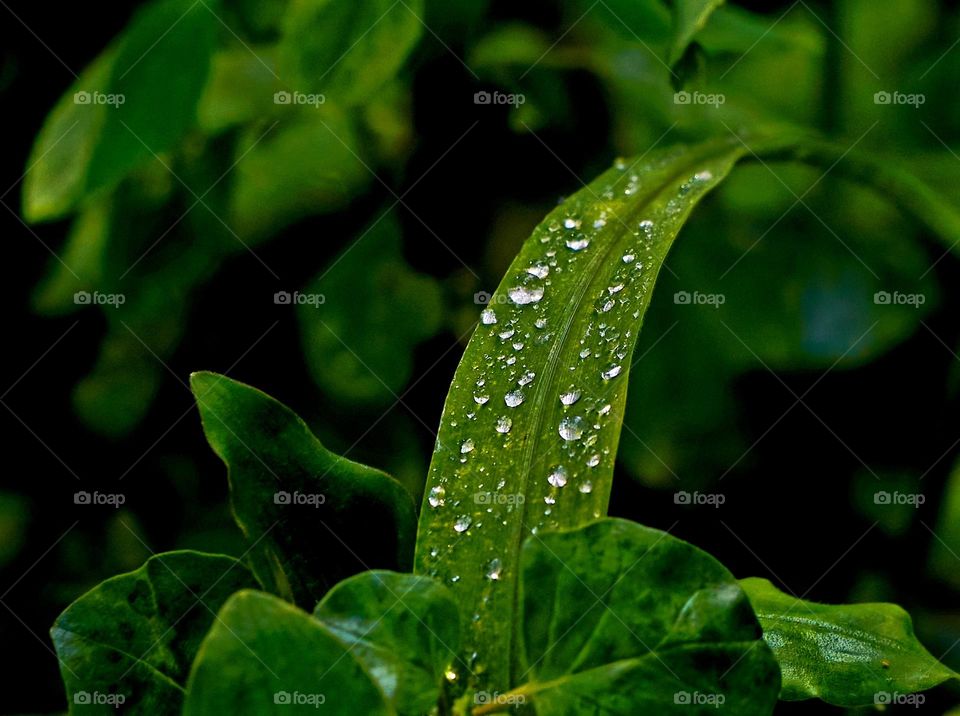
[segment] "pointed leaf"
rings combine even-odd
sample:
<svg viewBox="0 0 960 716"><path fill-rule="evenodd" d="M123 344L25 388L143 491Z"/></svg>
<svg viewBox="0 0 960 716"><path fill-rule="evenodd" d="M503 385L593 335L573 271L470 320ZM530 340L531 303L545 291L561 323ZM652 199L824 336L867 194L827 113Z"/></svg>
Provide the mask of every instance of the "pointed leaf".
<svg viewBox="0 0 960 716"><path fill-rule="evenodd" d="M233 596L223 607L213 627L203 642L189 678L184 716L217 716L228 714L256 716L317 713L345 716L355 715L388 716L394 713L384 700L383 694L349 648L313 617L288 603L262 592L242 591Z"/></svg>
<svg viewBox="0 0 960 716"><path fill-rule="evenodd" d="M910 616L899 606L883 603L844 605L824 605L795 598L781 592L766 579L751 578L740 580L764 629L764 638L774 651L783 675L782 700L798 700L816 697L839 707L891 703L895 694L904 695L930 688L958 675L931 655L915 636Z"/></svg>
<svg viewBox="0 0 960 716"><path fill-rule="evenodd" d="M79 598L59 616L51 631L72 713L113 713L112 701L126 714L179 714L191 663L218 610L233 592L256 586L252 576L244 566L232 557L188 551L157 554L136 571L110 578Z"/></svg>
<svg viewBox="0 0 960 716"><path fill-rule="evenodd" d="M363 664L401 716L417 716L431 712L438 702L445 672L457 657L459 638L458 608L448 590L432 578L378 571L363 573L345 580L332 589L316 608L314 615L351 650L352 654Z"/></svg>
<svg viewBox="0 0 960 716"><path fill-rule="evenodd" d="M252 387L213 373L195 373L190 377L208 443L227 465L234 515L251 546L250 557L256 576L270 590L311 610L327 590L344 577L372 567L404 567L409 564L416 518L412 500L402 486L384 473L333 454L324 447L299 417L280 403Z"/></svg>

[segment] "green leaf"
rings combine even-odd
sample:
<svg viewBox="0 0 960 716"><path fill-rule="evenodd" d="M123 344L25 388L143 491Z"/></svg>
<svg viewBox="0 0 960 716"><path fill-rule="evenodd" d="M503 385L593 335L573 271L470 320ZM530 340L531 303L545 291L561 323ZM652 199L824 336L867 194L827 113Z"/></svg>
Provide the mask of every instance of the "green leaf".
<svg viewBox="0 0 960 716"><path fill-rule="evenodd" d="M251 546L250 557L255 575L270 590L311 610L327 590L344 577L373 567L407 567L410 563L416 518L412 500L402 486L384 473L333 454L314 437L307 425L288 408L252 387L213 373L195 373L190 377L208 442L228 467L234 517Z"/></svg>
<svg viewBox="0 0 960 716"><path fill-rule="evenodd" d="M378 571L359 574L342 582L332 589L316 608L314 615L351 650L352 655L366 667L401 716L418 716L431 712L437 705L445 673L457 657L459 638L459 618L458 607L447 589L433 579L406 574Z"/></svg>
<svg viewBox="0 0 960 716"><path fill-rule="evenodd" d="M399 223L392 213L373 224L307 286L306 295L323 296L323 303L302 303L298 311L305 354L314 379L324 391L346 403L384 402L395 398L408 382L413 370L413 350L421 341L433 336L440 327L443 314L442 295L437 282L428 276L415 273L403 258Z"/></svg>
<svg viewBox="0 0 960 716"><path fill-rule="evenodd" d="M382 85L397 73L423 32L424 0L397 3L392 0L368 0L362 3L351 0L292 0L284 19L284 30L279 46L280 73L290 91L324 94L328 100L345 106L363 103Z"/></svg>
<svg viewBox="0 0 960 716"><path fill-rule="evenodd" d="M232 557L188 551L157 554L135 571L108 579L79 598L58 617L51 631L72 713L114 713L114 708L102 705L104 697L122 701L122 712L134 714L179 714L189 669L202 640L223 603L237 590L256 586L252 576L244 566Z"/></svg>
<svg viewBox="0 0 960 716"><path fill-rule="evenodd" d="M705 27L714 11L726 2L724 0L673 0L673 38L668 57L668 64L672 67L678 63L699 31Z"/></svg>
<svg viewBox="0 0 960 716"><path fill-rule="evenodd" d="M935 659L915 637L910 617L901 607L891 604L824 605L795 598L780 592L766 579L751 578L740 580L764 629L764 638L773 650L780 665L783 679L781 699L798 700L816 697L839 707L891 702L883 699L894 694L908 694L927 689L959 676Z"/></svg>
<svg viewBox="0 0 960 716"><path fill-rule="evenodd" d="M233 596L220 611L216 622L203 642L190 674L184 711L185 716L219 716L223 714L249 715L318 713L346 716L361 714L388 716L395 713L385 701L383 694L349 647L310 615L275 597L257 591L242 591Z"/></svg>
<svg viewBox="0 0 960 716"><path fill-rule="evenodd" d="M489 667L482 680L493 688L505 688L507 663L493 656L511 652L519 545L530 532L577 526L606 513L635 337L652 295L654 281L669 247L695 203L725 175L744 152L742 145L721 141L688 149L678 148L652 153L638 163L623 161L553 211L526 242L489 304L460 364L446 402L421 516L416 563L417 571L449 580L464 614L464 653L478 652ZM496 586L485 576L486 566L496 559L503 568Z"/></svg>
<svg viewBox="0 0 960 716"><path fill-rule="evenodd" d="M960 463L956 463L953 468L944 486L944 491L940 499L940 508L935 529L932 534L929 561L931 571L955 589L960 591Z"/></svg>
<svg viewBox="0 0 960 716"><path fill-rule="evenodd" d="M746 597L731 574L710 555L666 533L623 520L605 519L576 530L534 535L526 541L522 551L520 601L522 611L521 642L512 695L533 703L539 716L591 713L618 714L705 714L718 712L748 716L771 713L779 690L779 672ZM474 715L499 709L480 707Z"/></svg>
<svg viewBox="0 0 960 716"><path fill-rule="evenodd" d="M45 123L28 160L22 207L27 221L35 222L55 219L66 215L92 193L112 187L141 163L173 149L197 118L196 108L205 84L219 24L214 15L218 7L182 0L164 0L148 5L138 13L120 37L91 64L57 104Z"/></svg>

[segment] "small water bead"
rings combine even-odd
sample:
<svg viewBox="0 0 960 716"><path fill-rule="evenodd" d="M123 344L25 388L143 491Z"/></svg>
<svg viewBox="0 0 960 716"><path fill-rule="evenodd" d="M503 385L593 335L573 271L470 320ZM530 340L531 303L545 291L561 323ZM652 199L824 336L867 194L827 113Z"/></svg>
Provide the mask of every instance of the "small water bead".
<svg viewBox="0 0 960 716"><path fill-rule="evenodd" d="M564 220L563 225L567 230L578 229L581 225L581 220L568 217Z"/></svg>
<svg viewBox="0 0 960 716"><path fill-rule="evenodd" d="M433 486L428 493L428 503L431 507L436 508L444 505L445 492L445 488L441 486Z"/></svg>
<svg viewBox="0 0 960 716"><path fill-rule="evenodd" d="M621 157L615 158L614 166L617 170L622 171L626 169L626 160Z"/></svg>
<svg viewBox="0 0 960 716"><path fill-rule="evenodd" d="M524 402L525 398L524 394L520 390L516 390L507 393L504 397L504 401L507 406L513 408L518 406Z"/></svg>
<svg viewBox="0 0 960 716"><path fill-rule="evenodd" d="M486 308L481 313L481 320L482 324L487 325L497 324L497 319L495 311L491 308Z"/></svg>
<svg viewBox="0 0 960 716"><path fill-rule="evenodd" d="M646 234L650 234L654 226L654 222L648 219L644 219L639 224L639 228L645 232Z"/></svg>
<svg viewBox="0 0 960 716"><path fill-rule="evenodd" d="M577 251L583 250L588 246L590 242L589 238L584 237L580 238L571 238L566 240L566 246L572 250Z"/></svg>
<svg viewBox="0 0 960 716"><path fill-rule="evenodd" d="M506 359L505 364L513 366L516 362L516 357L514 356L510 356L510 357Z"/></svg>
<svg viewBox="0 0 960 716"><path fill-rule="evenodd" d="M456 681L458 677L456 672L451 669L446 669L444 676L448 682L452 682Z"/></svg>
<svg viewBox="0 0 960 716"><path fill-rule="evenodd" d="M541 264L537 264L527 268L526 273L541 279L546 278L548 275L550 270L548 266Z"/></svg>
<svg viewBox="0 0 960 716"><path fill-rule="evenodd" d="M513 342L512 346L514 350L519 351L523 349L524 345L524 343L520 342Z"/></svg>
<svg viewBox="0 0 960 716"><path fill-rule="evenodd" d="M482 395L474 395L474 400L478 405L482 405L486 404L489 400L489 395L484 394Z"/></svg>
<svg viewBox="0 0 960 716"><path fill-rule="evenodd" d="M694 179L700 182L705 182L710 181L713 177L713 173L709 170L705 170L698 172L694 175Z"/></svg>
<svg viewBox="0 0 960 716"><path fill-rule="evenodd" d="M602 372L601 376L603 380L610 380L620 374L623 368L619 365L613 365L608 369Z"/></svg>
<svg viewBox="0 0 960 716"><path fill-rule="evenodd" d="M452 583L456 583L459 582L460 578L460 576L459 575L455 575L451 577L450 580Z"/></svg>
<svg viewBox="0 0 960 716"><path fill-rule="evenodd" d="M593 222L593 228L598 229L603 228L607 223L605 217L600 217Z"/></svg>
<svg viewBox="0 0 960 716"><path fill-rule="evenodd" d="M559 395L560 402L564 405L568 406L577 402L581 396L581 391L576 389L572 389Z"/></svg>
<svg viewBox="0 0 960 716"><path fill-rule="evenodd" d="M556 503L556 499L552 496L548 495L544 497L544 502L549 505L552 505Z"/></svg>
<svg viewBox="0 0 960 716"><path fill-rule="evenodd" d="M583 359L588 358L591 354L591 350L588 348L584 348L586 349L581 350L579 354L580 358Z"/></svg>
<svg viewBox="0 0 960 716"><path fill-rule="evenodd" d="M598 411L598 415L604 416L610 413L612 406L608 404L603 405Z"/></svg>
<svg viewBox="0 0 960 716"><path fill-rule="evenodd" d="M461 454L465 454L473 451L475 447L475 442L471 439L466 439L461 445L460 450Z"/></svg>
<svg viewBox="0 0 960 716"><path fill-rule="evenodd" d="M535 320L535 328L542 329L546 327L548 323L546 318L540 317Z"/></svg>
<svg viewBox="0 0 960 716"><path fill-rule="evenodd" d="M524 386L532 382L535 378L535 373L531 371L527 371L518 381L519 386Z"/></svg>
<svg viewBox="0 0 960 716"><path fill-rule="evenodd" d="M615 307L616 301L611 299L605 302L601 308L601 312L608 312Z"/></svg>
<svg viewBox="0 0 960 716"><path fill-rule="evenodd" d="M592 467L596 467L600 462L601 458L599 454L593 454L587 461L587 466Z"/></svg>
<svg viewBox="0 0 960 716"><path fill-rule="evenodd" d="M622 256L622 263L629 264L635 261L636 256L631 253L627 253Z"/></svg>
<svg viewBox="0 0 960 716"><path fill-rule="evenodd" d="M512 337L515 333L515 329L510 328L503 331L498 334L502 340L507 340Z"/></svg>
<svg viewBox="0 0 960 716"><path fill-rule="evenodd" d="M513 302L518 305L526 305L538 302L543 298L544 290L542 287L515 287L508 290L508 295Z"/></svg>
<svg viewBox="0 0 960 716"><path fill-rule="evenodd" d="M496 558L489 563L486 573L487 578L493 581L499 580L502 572L502 561Z"/></svg>
<svg viewBox="0 0 960 716"><path fill-rule="evenodd" d="M583 494L588 494L592 492L593 486L591 481L587 480L580 484L578 488L579 492Z"/></svg>
<svg viewBox="0 0 960 716"><path fill-rule="evenodd" d="M509 433L512 428L512 419L506 416L501 416L497 421L495 428L498 433L504 434Z"/></svg>
<svg viewBox="0 0 960 716"><path fill-rule="evenodd" d="M608 287L607 290L610 295L613 295L623 290L624 286L623 282L615 285Z"/></svg>
<svg viewBox="0 0 960 716"><path fill-rule="evenodd" d="M453 525L454 530L458 533L462 533L466 531L471 526L472 522L472 518L467 515L460 515Z"/></svg>
<svg viewBox="0 0 960 716"><path fill-rule="evenodd" d="M547 478L548 483L553 487L562 488L567 484L568 480L567 473L564 467L558 466L551 471Z"/></svg>
<svg viewBox="0 0 960 716"><path fill-rule="evenodd" d="M582 418L577 415L572 417L566 417L561 420L558 429L559 434L564 440L569 441L579 440L582 436L584 431L584 422Z"/></svg>

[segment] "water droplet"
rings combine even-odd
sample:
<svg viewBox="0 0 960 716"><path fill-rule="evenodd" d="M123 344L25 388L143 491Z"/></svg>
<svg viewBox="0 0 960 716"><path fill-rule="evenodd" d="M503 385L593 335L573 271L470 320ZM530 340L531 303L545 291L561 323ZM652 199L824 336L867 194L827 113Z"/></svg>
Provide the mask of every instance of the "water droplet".
<svg viewBox="0 0 960 716"><path fill-rule="evenodd" d="M589 245L590 241L587 237L583 237L581 238L573 238L567 239L565 243L567 247L575 251L579 251L585 248Z"/></svg>
<svg viewBox="0 0 960 716"><path fill-rule="evenodd" d="M526 273L536 277L542 279L547 277L549 273L549 267L543 264L536 264L531 266L526 269Z"/></svg>
<svg viewBox="0 0 960 716"><path fill-rule="evenodd" d="M524 394L520 390L516 390L507 393L504 397L504 401L507 406L512 408L518 406L524 402L525 398Z"/></svg>
<svg viewBox="0 0 960 716"><path fill-rule="evenodd" d="M592 492L593 486L591 481L588 480L580 484L578 488L579 492L584 494L588 494Z"/></svg>
<svg viewBox="0 0 960 716"><path fill-rule="evenodd" d="M544 289L541 287L515 287L508 290L508 295L513 302L518 305L526 305L535 303L541 300L544 294Z"/></svg>
<svg viewBox="0 0 960 716"><path fill-rule="evenodd" d="M622 369L621 365L614 365L601 373L601 377L605 380L609 380L615 377L621 373Z"/></svg>
<svg viewBox="0 0 960 716"><path fill-rule="evenodd" d="M535 320L535 325L538 329L542 329L546 327L548 322L546 318L540 317Z"/></svg>
<svg viewBox="0 0 960 716"><path fill-rule="evenodd" d="M482 395L474 395L474 401L479 405L483 405L489 401L489 395L484 394Z"/></svg>
<svg viewBox="0 0 960 716"><path fill-rule="evenodd" d="M515 329L510 328L503 331L498 334L502 340L507 340L512 337L515 333Z"/></svg>
<svg viewBox="0 0 960 716"><path fill-rule="evenodd" d="M527 385L535 379L535 373L531 371L527 371L518 381L518 384L521 386Z"/></svg>
<svg viewBox="0 0 960 716"><path fill-rule="evenodd" d="M452 682L456 681L458 677L456 672L451 669L446 669L444 676L448 682Z"/></svg>
<svg viewBox="0 0 960 716"><path fill-rule="evenodd" d="M612 405L608 404L606 404L600 408L598 412L601 416L607 415L611 410Z"/></svg>
<svg viewBox="0 0 960 716"><path fill-rule="evenodd" d="M486 577L491 580L495 581L499 580L502 572L502 562L496 558L489 563L486 573Z"/></svg>
<svg viewBox="0 0 960 716"><path fill-rule="evenodd" d="M710 181L713 177L713 173L709 170L705 170L698 172L694 175L694 179L700 182L705 182Z"/></svg>
<svg viewBox="0 0 960 716"><path fill-rule="evenodd" d="M567 441L573 441L581 438L584 431L584 422L582 418L577 416L563 418L560 422L558 430L561 437Z"/></svg>
<svg viewBox="0 0 960 716"><path fill-rule="evenodd" d="M654 226L654 222L648 219L644 219L639 224L639 228L645 232L645 233L650 234Z"/></svg>
<svg viewBox="0 0 960 716"><path fill-rule="evenodd" d="M568 480L566 471L564 467L558 466L551 471L547 478L549 484L554 487L561 488L565 486Z"/></svg>
<svg viewBox="0 0 960 716"><path fill-rule="evenodd" d="M608 287L607 290L610 295L613 295L621 291L624 287L624 283L621 283Z"/></svg>
<svg viewBox="0 0 960 716"><path fill-rule="evenodd" d="M559 397L561 403L568 406L577 402L581 396L581 391L576 389L571 389L566 392L562 393Z"/></svg>
<svg viewBox="0 0 960 716"><path fill-rule="evenodd" d="M461 445L460 450L461 454L465 454L470 452L474 450L475 444L472 439L466 439Z"/></svg>
<svg viewBox="0 0 960 716"><path fill-rule="evenodd" d="M635 255L631 253L628 253L623 255L622 259L623 263L628 264L632 263L636 259Z"/></svg>
<svg viewBox="0 0 960 716"><path fill-rule="evenodd" d="M544 502L549 505L552 505L556 503L556 499L552 496L548 495L544 497Z"/></svg>
<svg viewBox="0 0 960 716"><path fill-rule="evenodd" d="M607 223L605 217L600 217L593 222L593 227L597 229L603 228Z"/></svg>
<svg viewBox="0 0 960 716"><path fill-rule="evenodd" d="M591 355L591 350L588 348L584 348L586 349L581 350L579 354L580 358L584 359Z"/></svg>
<svg viewBox="0 0 960 716"><path fill-rule="evenodd" d="M481 313L481 322L485 325L497 324L497 318L495 312L492 308L485 308Z"/></svg>
<svg viewBox="0 0 960 716"><path fill-rule="evenodd" d="M601 312L609 312L616 305L615 301L611 299L604 303L601 308Z"/></svg>
<svg viewBox="0 0 960 716"><path fill-rule="evenodd" d="M593 454L587 461L587 465L590 467L595 467L599 464L601 459L599 454Z"/></svg>
<svg viewBox="0 0 960 716"><path fill-rule="evenodd" d="M578 229L581 225L581 220L569 217L564 220L563 225L566 229Z"/></svg>
<svg viewBox="0 0 960 716"><path fill-rule="evenodd" d="M443 487L438 485L431 488L428 495L428 502L431 507L436 508L444 504L445 490Z"/></svg>
<svg viewBox="0 0 960 716"><path fill-rule="evenodd" d="M495 428L498 433L504 434L509 433L512 427L512 419L506 416L501 416L497 421Z"/></svg>
<svg viewBox="0 0 960 716"><path fill-rule="evenodd" d="M472 523L472 518L467 515L461 515L455 522L453 526L455 531L458 533L463 533L469 528Z"/></svg>

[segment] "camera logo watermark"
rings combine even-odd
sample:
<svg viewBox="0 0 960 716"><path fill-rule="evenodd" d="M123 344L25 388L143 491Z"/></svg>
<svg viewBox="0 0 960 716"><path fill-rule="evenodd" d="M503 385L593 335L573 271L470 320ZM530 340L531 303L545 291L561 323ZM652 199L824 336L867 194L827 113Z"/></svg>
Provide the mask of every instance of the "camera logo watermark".
<svg viewBox="0 0 960 716"><path fill-rule="evenodd" d="M477 691L474 696L474 705L490 705L507 706L522 705L526 703L526 695L484 691Z"/></svg>
<svg viewBox="0 0 960 716"><path fill-rule="evenodd" d="M284 691L279 691L274 693L273 698L273 703L277 705L306 706L317 708L325 704L326 699L324 694L316 693L304 693L297 691L292 692Z"/></svg>
<svg viewBox="0 0 960 716"><path fill-rule="evenodd" d="M273 501L275 505L309 506L317 508L325 503L326 499L324 494L318 493L302 493L298 491L291 492L283 491L274 492Z"/></svg>
<svg viewBox="0 0 960 716"><path fill-rule="evenodd" d="M726 99L724 94L720 93L705 93L698 91L691 92L687 91L680 91L675 93L673 98L674 104L681 105L693 105L710 106L717 108L725 103Z"/></svg>
<svg viewBox="0 0 960 716"><path fill-rule="evenodd" d="M919 293L902 293L898 291L891 292L885 291L879 291L874 294L874 304L879 305L910 306L917 308L925 304L926 300L925 294Z"/></svg>
<svg viewBox="0 0 960 716"><path fill-rule="evenodd" d="M118 708L124 704L126 700L126 695L117 693L104 693L96 691L92 692L82 691L78 691L73 693L73 703L76 705L103 705Z"/></svg>
<svg viewBox="0 0 960 716"><path fill-rule="evenodd" d="M96 291L92 292L84 291L79 291L74 294L73 300L76 305L87 305L110 306L118 308L126 302L125 294L121 293L103 293Z"/></svg>
<svg viewBox="0 0 960 716"><path fill-rule="evenodd" d="M325 294L309 293L279 291L274 294L274 303L277 305L308 305L317 307L326 303Z"/></svg>
<svg viewBox="0 0 960 716"><path fill-rule="evenodd" d="M517 493L483 492L478 492L474 494L474 503L480 505L522 505L525 501L525 495Z"/></svg>
<svg viewBox="0 0 960 716"><path fill-rule="evenodd" d="M126 496L121 493L102 493L97 491L91 492L83 491L74 492L74 504L78 505L101 506L109 506L118 508L126 502Z"/></svg>
<svg viewBox="0 0 960 716"><path fill-rule="evenodd" d="M279 105L310 106L318 108L326 102L325 94L313 94L296 91L292 92L286 91L279 91L274 94L273 98L274 104Z"/></svg>
<svg viewBox="0 0 960 716"><path fill-rule="evenodd" d="M904 694L897 692L889 692L882 691L874 693L874 705L902 705L911 706L918 708L925 703L925 695L921 693L911 694Z"/></svg>
<svg viewBox="0 0 960 716"><path fill-rule="evenodd" d="M117 109L126 102L125 95L120 93L105 93L97 91L79 91L74 94L74 104L79 105L100 105L111 106Z"/></svg>
<svg viewBox="0 0 960 716"><path fill-rule="evenodd" d="M709 506L718 508L726 502L726 496L721 493L704 493L697 491L692 492L681 491L674 493L674 503L678 505L701 506Z"/></svg>
<svg viewBox="0 0 960 716"><path fill-rule="evenodd" d="M674 303L677 305L698 305L711 306L717 309L726 302L725 294L715 293L702 293L698 291L679 291L674 294Z"/></svg>
<svg viewBox="0 0 960 716"><path fill-rule="evenodd" d="M473 102L477 105L509 105L514 107L518 107L526 102L525 95L521 93L505 93L497 91L492 92L484 91L479 91L474 94Z"/></svg>
<svg viewBox="0 0 960 716"><path fill-rule="evenodd" d="M912 106L916 109L925 103L926 99L924 94L920 93L909 94L896 91L892 92L884 91L879 91L874 94L874 104L879 105L905 105Z"/></svg>
<svg viewBox="0 0 960 716"><path fill-rule="evenodd" d="M878 505L885 505L896 506L907 505L918 508L925 503L925 495L921 493L902 493L898 491L891 492L885 491L879 491L874 494L874 503Z"/></svg>
<svg viewBox="0 0 960 716"><path fill-rule="evenodd" d="M726 699L724 694L679 691L674 694L673 700L675 705L696 706L711 706L718 709L724 705Z"/></svg>

